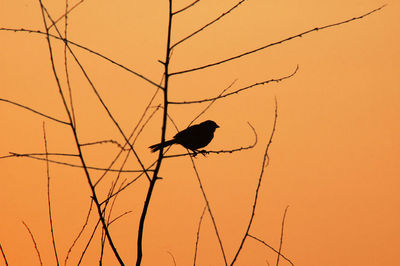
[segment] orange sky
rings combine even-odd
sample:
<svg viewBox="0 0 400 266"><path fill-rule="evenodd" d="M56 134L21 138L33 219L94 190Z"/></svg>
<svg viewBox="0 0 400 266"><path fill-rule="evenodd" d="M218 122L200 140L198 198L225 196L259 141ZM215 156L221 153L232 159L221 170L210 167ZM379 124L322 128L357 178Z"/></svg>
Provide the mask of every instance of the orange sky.
<svg viewBox="0 0 400 266"><path fill-rule="evenodd" d="M197 122L212 119L220 125L208 150L231 149L251 144L255 137L246 122L251 122L258 134L258 144L254 149L231 154L198 156L195 160L218 226L228 261L232 260L248 221L265 147L273 124L275 95L278 101L278 123L270 151L270 164L264 176L251 234L278 249L283 211L288 204L282 253L297 265L317 266L324 265L399 265L400 181L400 103L399 72L400 68L399 23L400 2L391 0L384 9L361 20L310 34L217 67L171 77L169 95L171 101L194 100L216 96L234 81L233 90L258 82L288 75L299 65L299 70L292 79L255 88L217 101ZM177 47L172 55L171 72L179 71L218 61L310 29L361 15L386 3L373 0L301 1L260 1L248 0L223 20ZM163 67L157 60L164 60L167 24L167 1L86 1L70 13L68 35L71 40L90 48L142 74L157 83L161 81ZM144 265L174 265L170 253L174 256L177 265L192 265L197 226L205 203L188 157L165 159L151 202L144 234ZM47 206L46 166L44 162L26 158L0 159L0 200L1 204L0 241L10 265L37 265L38 261L29 235L21 222L25 220L34 234L45 265L54 265ZM0 98L15 101L62 120L67 119L51 69L47 44L44 35L0 31ZM153 86L134 75L86 51L72 47L124 132L129 135L155 91ZM45 121L49 152L76 153L71 131L68 127L0 101L1 134L0 156L16 153L44 152L43 125ZM83 224L90 203L90 191L82 169L50 164L54 230L59 257L63 265L67 250ZM68 59L80 142L112 139L123 143L123 139L108 117L73 59L70 55ZM136 257L136 233L148 181L143 177L119 195L113 217L128 211L133 211L114 223L110 229L126 265L134 264ZM236 1L203 1L174 18L172 41L176 42L233 6ZM39 3L35 1L22 0L0 2L0 27L10 28L43 29ZM197 265L224 265L209 215L205 215L201 229ZM145 128L135 143L136 150L146 166L157 158L147 147L159 141L162 114L160 109ZM277 255L253 239L247 239L236 265L275 265ZM106 167L119 151L113 143L84 147L85 158L90 166ZM171 105L168 110L180 129L184 128L207 104ZM64 87L65 79L62 42L53 41L56 64ZM69 257L69 265L75 265L91 232L87 230ZM98 264L99 234L83 261L83 265ZM64 1L47 1L47 8L55 19L64 13ZM105 177L98 187L99 197L103 200L116 173ZM104 265L117 265L107 245ZM126 168L138 169L137 161L131 156ZM177 154L185 151L181 146L173 146L168 154ZM174 1L175 10L187 5L190 1ZM176 131L170 123L166 137L172 137ZM102 173L91 170L93 180L97 180ZM91 229L97 217L94 213L88 223ZM123 174L129 182L138 174ZM159 93L153 106L163 101ZM73 164L78 160L60 158ZM290 265L282 259L279 265Z"/></svg>

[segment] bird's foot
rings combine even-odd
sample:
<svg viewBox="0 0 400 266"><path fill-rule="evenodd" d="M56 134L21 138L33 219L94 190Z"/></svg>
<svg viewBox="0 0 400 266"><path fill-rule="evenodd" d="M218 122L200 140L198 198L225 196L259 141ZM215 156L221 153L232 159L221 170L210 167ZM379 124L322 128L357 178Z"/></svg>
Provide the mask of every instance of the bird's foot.
<svg viewBox="0 0 400 266"><path fill-rule="evenodd" d="M202 154L205 158L208 153L206 150L200 150L199 149L198 153Z"/></svg>

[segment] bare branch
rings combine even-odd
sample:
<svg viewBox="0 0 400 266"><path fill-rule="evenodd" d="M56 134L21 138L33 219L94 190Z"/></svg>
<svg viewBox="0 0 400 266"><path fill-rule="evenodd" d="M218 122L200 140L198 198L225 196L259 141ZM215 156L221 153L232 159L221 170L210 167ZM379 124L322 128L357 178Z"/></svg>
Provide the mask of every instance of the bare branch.
<svg viewBox="0 0 400 266"><path fill-rule="evenodd" d="M34 113L42 116L57 122L64 124L69 125L69 123L58 119L42 113L31 108L27 106L14 102L10 100L0 98L0 101L6 102L17 106L30 111Z"/></svg>
<svg viewBox="0 0 400 266"><path fill-rule="evenodd" d="M23 224L27 230L30 235L36 251L38 259L40 263L40 265L43 265L41 258L41 256L36 242L32 232L31 231L28 226L23 220L22 222Z"/></svg>
<svg viewBox="0 0 400 266"><path fill-rule="evenodd" d="M8 266L9 265L7 260L6 257L5 253L1 244L0 245L0 250L2 254L2 256L4 260L5 265Z"/></svg>
<svg viewBox="0 0 400 266"><path fill-rule="evenodd" d="M207 210L207 206L206 205L203 209L202 213L200 217L197 231L196 238L195 248L194 255L194 266L196 265L196 261L197 255L198 246L200 235L200 231L203 218L206 210Z"/></svg>
<svg viewBox="0 0 400 266"><path fill-rule="evenodd" d="M62 36L58 36L38 30L26 29L22 28L16 29L18 28L8 28L0 27L0 31L4 31L23 32L49 36L50 37L67 43L89 52L123 69L137 76L151 84L156 87L163 89L163 87L162 87L148 78L141 74L119 63L104 55L89 48L72 41L64 38Z"/></svg>
<svg viewBox="0 0 400 266"><path fill-rule="evenodd" d="M218 17L205 25L199 29L185 37L171 46L171 49L175 48L176 46L194 36L205 29L213 24L222 18L227 15L232 11L242 4L242 3L246 1L247 0L241 0L235 5L227 11L222 14ZM173 75L172 73L171 75Z"/></svg>
<svg viewBox="0 0 400 266"><path fill-rule="evenodd" d="M213 105L218 97L222 97L220 96L224 94L223 93L232 87L236 81L235 79L228 87L223 90L222 91L217 98L211 101L211 103L202 110L189 124L188 127L202 115Z"/></svg>
<svg viewBox="0 0 400 266"><path fill-rule="evenodd" d="M285 220L287 212L289 206L288 205L285 209L284 214L282 220L281 233L280 237L280 241L278 253L276 264L276 266L278 266L282 248L283 240L284 228Z"/></svg>
<svg viewBox="0 0 400 266"><path fill-rule="evenodd" d="M50 29L55 25L62 19L65 17L66 18L68 14L78 6L84 2L84 0L80 0L82 1L78 2L69 9L67 8L65 13L60 17L53 22L49 27L49 29ZM68 7L67 3L66 6Z"/></svg>
<svg viewBox="0 0 400 266"><path fill-rule="evenodd" d="M168 103L173 104L178 104L176 105L183 104L188 104L201 103L210 101L214 101L218 99L230 96L249 89L257 86L264 85L274 82L278 83L286 79L290 78L296 74L299 68L298 64L295 70L290 74L286 76L280 78L272 79L260 82L258 82L231 92L225 94L221 94L215 97L211 98L189 101L171 101Z"/></svg>
<svg viewBox="0 0 400 266"><path fill-rule="evenodd" d="M219 61L190 69L174 72L170 74L171 76L181 74L187 73L208 68L228 62L260 51L273 46L289 41L293 39L298 38L313 32L337 26L361 19L371 14L380 10L387 5L384 5L360 16L349 19L339 22L319 27L314 28L292 36L286 38L279 41L275 42L265 45L253 50L245 52L241 54Z"/></svg>
<svg viewBox="0 0 400 266"><path fill-rule="evenodd" d="M39 160L46 161L57 164L64 165L71 167L80 168L81 168L85 167L81 165L77 165L69 163L48 159L37 157L33 155L29 154L22 154L11 152L10 151L11 156L6 156L0 157L0 159L4 158L13 157L25 157L34 159ZM105 171L115 172L134 173L142 173L145 171L141 170L124 170L114 169L104 168L89 166L84 166L88 169L92 170ZM146 169L146 171L153 171L150 169Z"/></svg>
<svg viewBox="0 0 400 266"><path fill-rule="evenodd" d="M86 218L82 227L78 234L71 245L67 252L66 257L64 263L65 266L66 266L68 260L73 248L76 244L79 239L83 233L88 224L89 218L92 210L93 204L93 200L91 200L88 212L86 216Z"/></svg>
<svg viewBox="0 0 400 266"><path fill-rule="evenodd" d="M250 234L248 234L248 237L252 238L258 241L259 242L260 242L272 250L276 253L283 258L293 266L294 266L294 263L282 254L277 250L273 248L273 247L262 240Z"/></svg>
<svg viewBox="0 0 400 266"><path fill-rule="evenodd" d="M102 140L91 142L79 144L83 147L84 146L88 146L100 144L104 144L109 143L113 144L117 146L122 150L124 151L128 151L130 149L123 148L125 147L118 142L118 141L110 139L111 140Z"/></svg>
<svg viewBox="0 0 400 266"><path fill-rule="evenodd" d="M210 215L215 232L218 240L219 244L223 257L225 265L228 265L224 249L221 238L219 234L219 233L215 219L213 214L208 200L204 189L198 172L194 161L192 156L190 156L190 157L194 171L202 193L204 200L205 200L208 212Z"/></svg>
<svg viewBox="0 0 400 266"><path fill-rule="evenodd" d="M173 258L174 266L176 266L176 263L175 258L171 252L169 251L166 252L171 256L172 260Z"/></svg>
<svg viewBox="0 0 400 266"><path fill-rule="evenodd" d="M90 245L90 244L94 237L96 231L101 221L99 218L98 220L92 232L92 233L89 238L88 241L85 246L84 250L83 250L79 260L77 264L77 265L81 265L81 263L83 259L84 255L85 255L87 250Z"/></svg>
<svg viewBox="0 0 400 266"><path fill-rule="evenodd" d="M268 153L269 153L269 149L275 132L277 121L278 113L278 109L277 100L275 97L275 112L273 125L271 133L264 153L263 160L257 186L256 189L254 198L253 203L252 212L249 220L248 225L239 247L232 261L231 266L234 264L239 254L243 247L245 241L249 233L255 214L255 212L258 200L259 191L261 186L262 180L264 173L265 168L269 165L269 161L270 161Z"/></svg>
<svg viewBox="0 0 400 266"><path fill-rule="evenodd" d="M50 231L52 240L52 245L56 261L56 264L59 265L59 261L57 251L54 233L53 221L52 218L51 205L50 186L50 174L48 158L48 153L47 142L45 124L43 121L43 133L44 143L46 158L46 165L47 185L47 195L48 211L50 227Z"/></svg>
<svg viewBox="0 0 400 266"><path fill-rule="evenodd" d="M196 0L187 6L183 8L172 13L172 15L175 15L184 11L198 3L200 0Z"/></svg>

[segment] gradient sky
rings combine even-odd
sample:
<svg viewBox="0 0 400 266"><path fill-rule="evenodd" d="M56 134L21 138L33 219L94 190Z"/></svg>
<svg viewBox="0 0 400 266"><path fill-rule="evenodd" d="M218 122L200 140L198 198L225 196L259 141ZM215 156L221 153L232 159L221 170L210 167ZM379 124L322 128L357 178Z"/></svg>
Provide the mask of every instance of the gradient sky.
<svg viewBox="0 0 400 266"><path fill-rule="evenodd" d="M170 101L183 101L214 97L233 83L230 91L262 81L288 76L299 66L298 72L290 79L257 87L218 101L195 122L212 119L220 125L208 150L241 148L254 142L254 136L247 122L253 125L259 135L255 149L230 154L198 156L195 161L218 226L228 261L232 259L247 225L264 152L274 121L274 97L278 103L278 121L270 152L270 163L264 175L251 234L278 249L283 212L288 205L282 251L296 265L318 266L323 265L399 265L400 215L400 89L398 79L400 72L400 45L399 2L390 0L384 9L363 19L301 37L219 66L195 72L173 76L170 81ZM171 72L180 71L217 61L280 40L307 30L359 16L386 3L374 0L298 1L269 1L247 0L240 7L211 27L176 47L172 56ZM70 13L68 38L144 75L159 84L163 70L159 60L164 60L167 28L167 1L86 1ZM179 266L192 264L198 224L205 204L189 158L179 157L164 160L151 203L144 234L144 265L174 265L171 253ZM47 179L45 162L27 158L2 158L0 162L1 213L0 226L0 242L11 265L39 265L29 234L20 221L26 222L34 234L45 265L54 265L47 206ZM1 30L0 35L0 98L15 101L62 120L67 119L51 68L45 35ZM132 131L155 91L155 87L132 74L86 51L72 47L107 105L127 135ZM45 124L49 152L76 153L71 129L0 100L1 133L0 138L0 157L12 152L23 153L44 152L43 120ZM82 169L50 164L54 232L60 259L63 265L67 251L83 224L89 207L90 191ZM108 117L72 57L67 56L79 136L81 143L112 139L123 144L123 139ZM119 195L112 217L131 211L109 228L125 261L129 266L135 262L137 228L148 180L141 178ZM237 1L203 1L174 18L172 41L176 42L232 7ZM0 1L0 28L44 29L38 1ZM224 265L210 217L206 213L201 228L197 265ZM158 110L136 140L135 149L147 166L157 158L147 147L159 141L162 111ZM274 265L277 255L255 240L248 238L236 265ZM90 166L106 167L119 151L116 145L107 143L83 148L85 157ZM203 104L171 105L168 112L182 130L207 106ZM62 42L53 41L56 66L65 89L66 84ZM98 264L99 238L98 234L83 261L83 265ZM75 265L91 233L87 230L70 255L69 265ZM46 6L55 19L63 15L65 1L47 1ZM104 198L116 174L106 175L97 188L100 198ZM105 265L116 265L108 245L105 252ZM137 161L130 156L126 168L139 169ZM190 1L174 1L174 10L186 6ZM186 152L182 147L173 146L168 155ZM170 122L166 137L171 137L177 132ZM93 228L98 216L92 214L88 227ZM133 180L138 174L123 174L122 179ZM101 172L91 171L93 181L101 177ZM163 101L159 92L152 107ZM75 159L58 158L67 162L78 163ZM282 259L280 265L290 265ZM63 29L64 20L57 24Z"/></svg>

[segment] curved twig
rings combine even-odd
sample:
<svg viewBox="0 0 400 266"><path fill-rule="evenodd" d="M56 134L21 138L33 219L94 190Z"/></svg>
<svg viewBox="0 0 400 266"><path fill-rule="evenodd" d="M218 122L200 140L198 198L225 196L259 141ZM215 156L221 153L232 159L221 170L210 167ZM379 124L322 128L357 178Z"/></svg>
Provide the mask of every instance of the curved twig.
<svg viewBox="0 0 400 266"><path fill-rule="evenodd" d="M210 101L214 101L218 99L230 96L241 92L257 86L264 85L274 82L278 83L286 79L288 79L292 77L296 74L299 69L299 66L297 65L295 70L290 74L286 76L279 78L272 79L260 82L255 83L247 86L225 94L221 94L215 97L198 100L188 101L171 101L168 103L177 105L184 104L188 104L201 103Z"/></svg>
<svg viewBox="0 0 400 266"><path fill-rule="evenodd" d="M277 266L279 265L279 261L281 254L282 246L283 242L284 228L285 221L287 212L289 206L286 206L283 216L282 221L281 229L280 240L278 254L277 258L276 265Z"/></svg>
<svg viewBox="0 0 400 266"><path fill-rule="evenodd" d="M23 224L27 230L31 237L32 241L34 245L35 250L37 254L40 264L41 265L43 265L40 253L36 242L32 232L31 231L27 224L23 221L22 222Z"/></svg>
<svg viewBox="0 0 400 266"><path fill-rule="evenodd" d="M194 257L194 266L196 265L196 261L197 255L198 246L200 235L200 231L204 215L206 210L207 210L207 206L206 205L203 209L202 213L200 217L197 231L196 238L195 246Z"/></svg>
<svg viewBox="0 0 400 266"><path fill-rule="evenodd" d="M278 109L277 100L275 97L275 112L273 125L271 133L265 149L259 177L258 179L258 183L256 189L253 202L252 211L244 236L242 238L241 242L237 251L230 265L232 266L235 262L239 254L243 247L245 241L249 233L255 214L255 212L258 200L258 197L262 181L265 169L269 164L270 159L269 158L269 150L276 128L278 113Z"/></svg>

